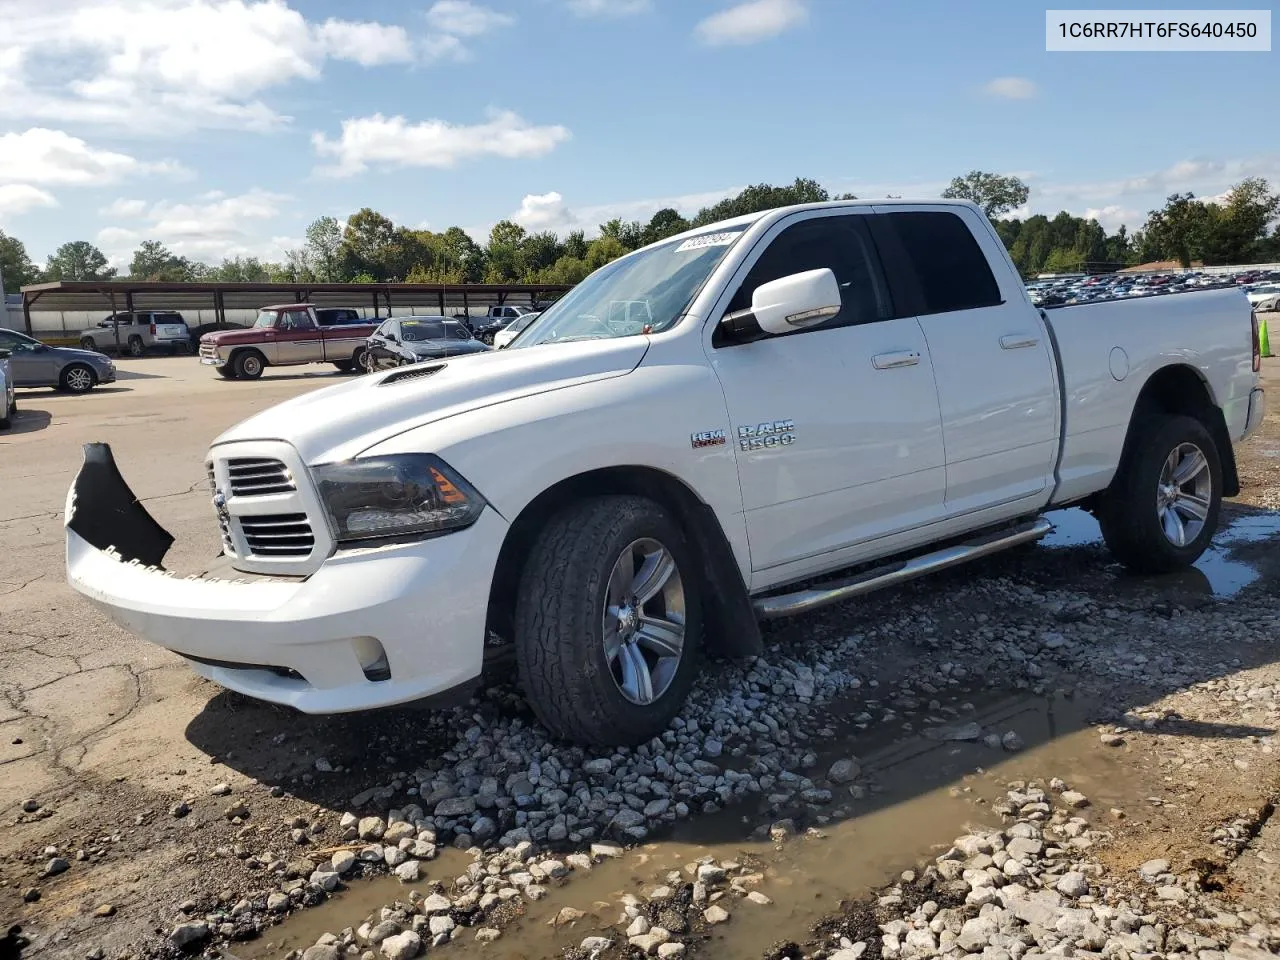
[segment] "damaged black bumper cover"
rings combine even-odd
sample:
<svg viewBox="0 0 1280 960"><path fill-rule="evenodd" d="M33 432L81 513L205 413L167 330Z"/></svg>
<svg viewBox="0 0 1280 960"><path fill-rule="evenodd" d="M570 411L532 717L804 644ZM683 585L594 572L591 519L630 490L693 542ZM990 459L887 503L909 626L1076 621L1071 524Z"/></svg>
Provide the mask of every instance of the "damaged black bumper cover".
<svg viewBox="0 0 1280 960"><path fill-rule="evenodd" d="M109 445L105 443L84 444L84 462L73 483L74 501L66 526L98 550L112 550L127 562L136 561L147 566L159 567L175 539L146 510L120 474Z"/></svg>

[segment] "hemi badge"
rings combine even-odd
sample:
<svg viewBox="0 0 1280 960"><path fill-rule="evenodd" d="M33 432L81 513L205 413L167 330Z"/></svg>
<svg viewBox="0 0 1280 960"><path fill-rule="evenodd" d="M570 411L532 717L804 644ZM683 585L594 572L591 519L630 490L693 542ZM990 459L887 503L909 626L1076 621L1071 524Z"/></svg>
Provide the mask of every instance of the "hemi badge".
<svg viewBox="0 0 1280 960"><path fill-rule="evenodd" d="M712 430L691 434L691 446L695 449L714 446L726 445L726 432L723 430Z"/></svg>

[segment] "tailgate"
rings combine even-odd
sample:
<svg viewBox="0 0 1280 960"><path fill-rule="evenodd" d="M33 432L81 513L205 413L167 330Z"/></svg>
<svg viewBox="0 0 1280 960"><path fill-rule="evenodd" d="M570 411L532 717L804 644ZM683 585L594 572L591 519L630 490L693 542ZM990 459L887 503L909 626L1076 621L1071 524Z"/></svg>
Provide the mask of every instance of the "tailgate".
<svg viewBox="0 0 1280 960"><path fill-rule="evenodd" d="M188 329L184 323L178 322L163 322L156 324L156 338L164 340L172 340L189 339L189 334Z"/></svg>

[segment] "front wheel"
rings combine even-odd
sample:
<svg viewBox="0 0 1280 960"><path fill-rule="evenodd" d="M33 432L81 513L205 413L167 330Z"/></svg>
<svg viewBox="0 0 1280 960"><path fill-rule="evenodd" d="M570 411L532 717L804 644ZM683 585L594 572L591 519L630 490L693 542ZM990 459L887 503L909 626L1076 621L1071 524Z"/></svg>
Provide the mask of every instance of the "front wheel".
<svg viewBox="0 0 1280 960"><path fill-rule="evenodd" d="M141 337L135 336L131 336L128 341L128 350L131 356L136 357L142 357L145 351L145 346Z"/></svg>
<svg viewBox="0 0 1280 960"><path fill-rule="evenodd" d="M75 364L64 369L60 378L60 385L63 390L75 394L83 394L95 387L97 380L96 376L90 368L83 365Z"/></svg>
<svg viewBox="0 0 1280 960"><path fill-rule="evenodd" d="M217 373L223 378L231 380L236 379L236 374L233 368L229 365L223 365L215 367Z"/></svg>
<svg viewBox="0 0 1280 960"><path fill-rule="evenodd" d="M1138 425L1133 445L1099 508L1098 517L1105 541L1115 556L1128 567L1141 573L1167 573L1191 566L1208 546L1217 527L1223 489L1220 455L1211 434L1200 421L1184 416L1158 416Z"/></svg>
<svg viewBox="0 0 1280 960"><path fill-rule="evenodd" d="M536 541L521 574L515 614L515 648L520 682L536 715L555 736L590 746L638 745L662 733L678 712L696 676L702 621L699 576L681 529L656 502L633 496L601 496L572 505L551 519Z"/></svg>
<svg viewBox="0 0 1280 960"><path fill-rule="evenodd" d="M358 347L354 352L350 362L350 366L345 368L340 368L348 371L367 372L371 370L369 353L365 347Z"/></svg>
<svg viewBox="0 0 1280 960"><path fill-rule="evenodd" d="M236 378L251 380L260 378L265 368L265 363L263 357L255 351L244 351L237 355L232 364Z"/></svg>
<svg viewBox="0 0 1280 960"><path fill-rule="evenodd" d="M98 352L96 341L91 337L85 336L80 339L80 348L89 351Z"/></svg>

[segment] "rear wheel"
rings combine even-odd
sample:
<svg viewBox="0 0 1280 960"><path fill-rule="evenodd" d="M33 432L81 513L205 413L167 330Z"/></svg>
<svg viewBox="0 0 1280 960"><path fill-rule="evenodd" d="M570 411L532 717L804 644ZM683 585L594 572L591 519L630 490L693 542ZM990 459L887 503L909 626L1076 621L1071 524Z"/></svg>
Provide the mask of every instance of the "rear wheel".
<svg viewBox="0 0 1280 960"><path fill-rule="evenodd" d="M1107 545L1120 561L1137 572L1152 573L1171 572L1192 565L1208 546L1217 527L1221 503L1222 479L1220 456L1212 436L1200 421L1184 416L1155 416L1138 425L1139 434L1098 510L1098 519Z"/></svg>
<svg viewBox="0 0 1280 960"><path fill-rule="evenodd" d="M554 735L583 744L605 746L641 744L664 731L679 710L696 675L701 625L700 581L682 531L656 502L633 496L603 496L572 505L550 520L526 560L518 591L515 621L515 647L520 680L535 713Z"/></svg>
<svg viewBox="0 0 1280 960"><path fill-rule="evenodd" d="M265 361L261 354L253 350L248 350L237 354L231 364L237 379L257 379L261 377L265 367Z"/></svg>
<svg viewBox="0 0 1280 960"><path fill-rule="evenodd" d="M342 372L350 372L356 368L352 360L342 360L340 361L334 361L333 366Z"/></svg>
<svg viewBox="0 0 1280 960"><path fill-rule="evenodd" d="M141 337L135 335L130 337L127 344L130 355L134 357L141 357L145 351L145 347Z"/></svg>
<svg viewBox="0 0 1280 960"><path fill-rule="evenodd" d="M369 371L367 350L364 346L356 348L349 362L350 366L340 369L364 372Z"/></svg>
<svg viewBox="0 0 1280 960"><path fill-rule="evenodd" d="M74 364L64 368L60 377L60 385L63 390L75 394L85 393L92 389L97 383L97 378L92 369L85 365L79 364Z"/></svg>

